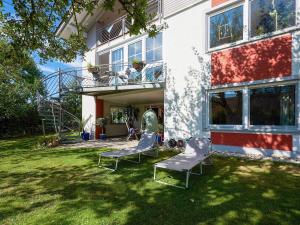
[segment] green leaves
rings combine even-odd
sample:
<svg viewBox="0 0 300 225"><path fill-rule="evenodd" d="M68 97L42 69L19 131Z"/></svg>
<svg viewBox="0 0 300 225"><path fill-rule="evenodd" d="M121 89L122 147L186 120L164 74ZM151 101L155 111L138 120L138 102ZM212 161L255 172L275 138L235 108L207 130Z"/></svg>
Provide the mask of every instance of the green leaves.
<svg viewBox="0 0 300 225"><path fill-rule="evenodd" d="M43 87L41 84L40 79L42 75L36 66L29 54L21 50L19 51L15 51L14 47L10 44L0 39L0 113L0 120L5 119L21 117L27 112L29 108L35 107L34 103L35 101L35 96L37 91L43 92Z"/></svg>
<svg viewBox="0 0 300 225"><path fill-rule="evenodd" d="M1 7L0 16L0 39L9 41L15 49L21 49L30 52L36 52L40 57L44 61L56 59L66 62L70 62L78 56L84 56L84 53L88 50L86 44L85 32L87 32L86 28L77 19L82 12L86 11L90 16L95 9L101 7L105 10L113 11L117 3L121 5L123 10L128 14L128 17L132 22L129 28L130 34L135 35L139 34L144 31L148 32L150 36L154 36L161 30L155 25L148 24L156 14L147 12L148 0L104 0L100 6L99 0L87 0L83 1L79 0L14 0L12 3L14 7L14 12L6 12L5 7ZM68 24L69 20L77 31L67 38L58 37L56 32L60 24L64 22ZM0 0L0 4L3 4L2 0Z"/></svg>
<svg viewBox="0 0 300 225"><path fill-rule="evenodd" d="M131 26L129 26L129 33L132 35L137 35L143 32L147 32L151 38L154 36L163 29L162 27L158 27L154 24L151 24L152 19L157 15L155 11L155 13L148 12L148 8L149 4L148 0L119 0L118 2L122 5L122 9L127 13L129 21L132 21ZM108 10L113 11L114 7L116 3L116 0L105 0L102 5L104 9Z"/></svg>

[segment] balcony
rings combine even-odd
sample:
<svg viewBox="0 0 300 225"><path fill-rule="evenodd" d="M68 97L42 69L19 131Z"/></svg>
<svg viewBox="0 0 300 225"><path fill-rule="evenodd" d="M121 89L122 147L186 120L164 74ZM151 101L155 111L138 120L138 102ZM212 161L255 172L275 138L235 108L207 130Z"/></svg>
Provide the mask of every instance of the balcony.
<svg viewBox="0 0 300 225"><path fill-rule="evenodd" d="M92 68L86 69L85 75L80 77L80 86L82 89L82 93L88 93L92 94L95 92L100 92L122 90L131 90L135 89L156 88L163 88L165 83L166 69L166 65L162 62L156 62L144 65L143 68L139 68L137 69L133 68L132 64L118 64L104 65L96 66Z"/></svg>
<svg viewBox="0 0 300 225"><path fill-rule="evenodd" d="M97 39L97 46L102 45L111 41L115 39L123 36L129 32L129 27L131 23L131 22L125 14L117 19L105 25L96 31ZM156 15L155 18L158 18L161 14L161 0L149 0L148 2L148 6L147 13L152 15Z"/></svg>

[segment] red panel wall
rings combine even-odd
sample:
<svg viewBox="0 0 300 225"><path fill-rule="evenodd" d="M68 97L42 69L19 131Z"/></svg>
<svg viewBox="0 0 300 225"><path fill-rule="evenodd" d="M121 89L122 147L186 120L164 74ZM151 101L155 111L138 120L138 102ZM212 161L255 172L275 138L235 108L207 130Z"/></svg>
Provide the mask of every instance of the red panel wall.
<svg viewBox="0 0 300 225"><path fill-rule="evenodd" d="M230 0L212 0L212 7L214 7L228 1Z"/></svg>
<svg viewBox="0 0 300 225"><path fill-rule="evenodd" d="M220 52L212 53L211 57L212 69L212 77L211 79L212 85L221 85L231 83L247 82L251 81L267 79L290 76L292 69L292 35L287 35L271 39L265 40Z"/></svg>
<svg viewBox="0 0 300 225"><path fill-rule="evenodd" d="M96 99L95 102L96 100L96 118L103 117L104 115L104 101L100 99ZM96 139L98 139L101 132L101 127L98 125L96 125L96 132L95 130L96 135Z"/></svg>
<svg viewBox="0 0 300 225"><path fill-rule="evenodd" d="M292 135L276 134L256 134L234 133L230 133L212 132L211 134L212 142L213 144L218 145L224 145L241 147L258 148L278 150L288 151L292 151L293 143L293 139Z"/></svg>

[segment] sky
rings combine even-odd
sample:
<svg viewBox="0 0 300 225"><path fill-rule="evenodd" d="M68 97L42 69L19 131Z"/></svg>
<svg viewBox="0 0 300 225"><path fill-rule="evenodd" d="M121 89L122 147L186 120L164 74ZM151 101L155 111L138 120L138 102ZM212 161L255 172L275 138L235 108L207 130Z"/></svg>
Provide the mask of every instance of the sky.
<svg viewBox="0 0 300 225"><path fill-rule="evenodd" d="M68 69L77 67L81 67L82 60L79 58L75 59L73 62L69 63L60 62L60 61L47 62L44 64L40 64L40 60L38 56L34 55L33 56L33 57L35 61L39 68L43 73L45 75L56 72L59 68L62 69Z"/></svg>
<svg viewBox="0 0 300 225"><path fill-rule="evenodd" d="M40 63L40 59L37 54L32 54L32 56L34 60L39 68L43 73L45 75L56 72L59 68L62 69L68 69L77 67L81 67L81 65L82 59L80 58L79 57L72 62L70 63L66 63L58 61L47 62L43 64ZM4 11L11 13L13 16L14 12L14 9L12 4L12 0L3 0L4 8L3 6Z"/></svg>

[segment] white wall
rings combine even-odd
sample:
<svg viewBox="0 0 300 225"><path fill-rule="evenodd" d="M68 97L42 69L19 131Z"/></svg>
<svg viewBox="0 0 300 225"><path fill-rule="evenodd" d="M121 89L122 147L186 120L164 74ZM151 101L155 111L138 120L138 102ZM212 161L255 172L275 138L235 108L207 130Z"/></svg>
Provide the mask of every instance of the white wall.
<svg viewBox="0 0 300 225"><path fill-rule="evenodd" d="M165 95L165 135L166 139L175 138L186 138L192 136L203 136L204 120L202 112L205 111L203 107L205 103L205 86L209 81L210 72L209 57L205 53L205 34L206 20L205 12L210 6L210 1L205 2L171 17L166 20L168 27L163 34L163 56L167 66L167 81Z"/></svg>
<svg viewBox="0 0 300 225"><path fill-rule="evenodd" d="M96 113L96 105L95 98L94 96L90 96L82 95L82 119L85 120L89 118L88 122L85 127L85 131L90 133L91 135L91 139L93 139L95 134ZM96 34L95 36L96 29L96 25L92 27L92 28L87 34L87 45L91 50L85 54L85 57L82 66L86 67L88 63L95 65L96 61L96 56L95 58L96 50L95 48L96 44ZM83 76L91 77L92 75L87 71L83 71Z"/></svg>
<svg viewBox="0 0 300 225"><path fill-rule="evenodd" d="M169 16L182 10L192 6L197 3L205 1L210 1L208 0L163 0L163 13L165 17L168 16Z"/></svg>
<svg viewBox="0 0 300 225"><path fill-rule="evenodd" d="M83 120L87 120L88 118L88 122L85 127L85 131L90 133L91 135L91 139L93 139L95 134L95 127L96 115L96 111L95 98L92 96L90 96L82 95L82 118Z"/></svg>

